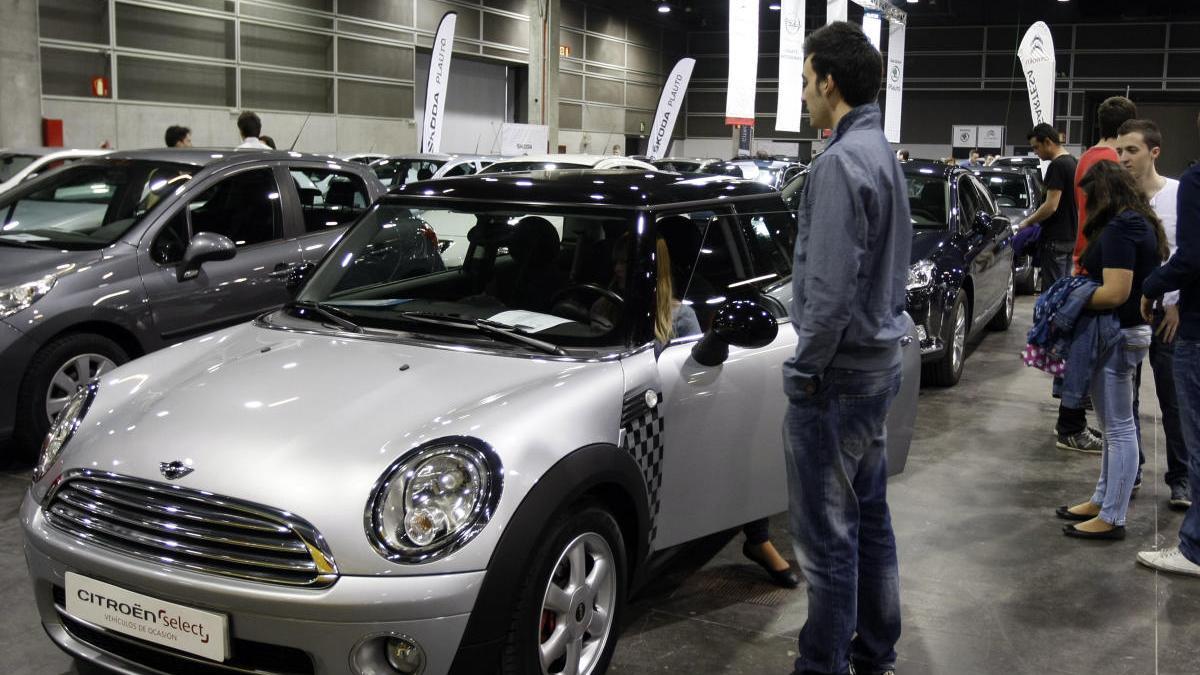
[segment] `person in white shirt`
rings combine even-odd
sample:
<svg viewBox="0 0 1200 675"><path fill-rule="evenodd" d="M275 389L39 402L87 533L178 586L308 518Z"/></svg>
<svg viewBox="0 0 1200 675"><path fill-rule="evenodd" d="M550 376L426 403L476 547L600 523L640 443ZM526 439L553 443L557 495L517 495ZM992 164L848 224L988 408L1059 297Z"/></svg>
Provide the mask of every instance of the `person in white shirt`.
<svg viewBox="0 0 1200 675"><path fill-rule="evenodd" d="M1173 370L1174 356L1173 344L1180 320L1178 291L1163 297L1163 310L1155 316L1155 331L1149 357L1161 410L1167 454L1167 469L1164 479L1170 490L1169 507L1178 510L1186 510L1191 504L1188 480L1188 452L1181 429ZM1161 152L1162 136L1155 122L1142 119L1130 119L1119 128L1116 149L1122 165L1130 172L1162 223L1173 256L1176 249L1177 193L1179 181L1161 176L1156 170L1156 161ZM1137 413L1137 387L1140 383L1141 369L1139 365L1135 378L1135 420Z"/></svg>
<svg viewBox="0 0 1200 675"><path fill-rule="evenodd" d="M249 111L244 111L239 116L237 120L237 126L243 142L235 149L248 149L271 150L270 146L262 142L259 138L261 134L261 120L256 113Z"/></svg>

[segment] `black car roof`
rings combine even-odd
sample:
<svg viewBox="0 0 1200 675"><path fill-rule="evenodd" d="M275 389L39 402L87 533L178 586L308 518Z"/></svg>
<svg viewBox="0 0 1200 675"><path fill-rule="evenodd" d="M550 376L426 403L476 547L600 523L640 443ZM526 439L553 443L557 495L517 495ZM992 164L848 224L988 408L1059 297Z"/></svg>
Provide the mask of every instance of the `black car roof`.
<svg viewBox="0 0 1200 675"><path fill-rule="evenodd" d="M991 165L993 166L973 167L969 170L975 173L999 173L1015 175L1025 175L1031 170L1036 168L1036 166L1028 165Z"/></svg>
<svg viewBox="0 0 1200 675"><path fill-rule="evenodd" d="M964 172L967 170L955 165L948 165L941 162L928 160L909 160L901 162L901 167L906 175L917 174L930 174L948 178L960 172Z"/></svg>
<svg viewBox="0 0 1200 675"><path fill-rule="evenodd" d="M352 167L356 164L330 155L274 150L236 150L229 148L157 148L115 152L89 159L112 160L117 159L165 162L201 166L221 164L230 165L248 162L261 161L297 160L329 162Z"/></svg>
<svg viewBox="0 0 1200 675"><path fill-rule="evenodd" d="M630 170L557 170L445 178L412 183L390 189L387 197L417 196L489 202L527 202L618 206L634 208L771 194L777 191L757 182L719 175L696 176L672 173Z"/></svg>

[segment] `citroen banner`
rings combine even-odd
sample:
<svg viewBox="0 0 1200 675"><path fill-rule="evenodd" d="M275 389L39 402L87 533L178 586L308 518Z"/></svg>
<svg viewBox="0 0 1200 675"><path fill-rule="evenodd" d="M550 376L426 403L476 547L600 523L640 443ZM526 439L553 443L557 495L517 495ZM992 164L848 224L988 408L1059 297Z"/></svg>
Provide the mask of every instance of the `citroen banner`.
<svg viewBox="0 0 1200 675"><path fill-rule="evenodd" d="M805 35L805 0L782 0L781 12L778 98L777 105L776 131L800 132L801 128L803 87L803 46Z"/></svg>
<svg viewBox="0 0 1200 675"><path fill-rule="evenodd" d="M652 159L660 159L664 157L669 146L673 130L679 114L695 63L694 58L683 58L676 63L663 87L650 136L646 154Z"/></svg>
<svg viewBox="0 0 1200 675"><path fill-rule="evenodd" d="M886 86L884 132L887 140L892 143L900 143L905 51L905 36L906 24L900 21L891 21L889 25L889 35L886 68Z"/></svg>
<svg viewBox="0 0 1200 675"><path fill-rule="evenodd" d="M753 125L755 114L755 95L757 83L758 39L759 4L757 0L729 0L729 62L726 116L726 125Z"/></svg>
<svg viewBox="0 0 1200 675"><path fill-rule="evenodd" d="M1019 46L1018 53L1028 90L1033 124L1047 123L1053 125L1054 121L1054 95L1056 71L1055 53L1052 36L1048 27L1044 22L1039 21L1033 24L1025 34Z"/></svg>
<svg viewBox="0 0 1200 675"><path fill-rule="evenodd" d="M420 137L420 153L439 153L442 127L445 117L446 95L457 14L452 11L446 13L441 20L433 44L427 82L425 106Z"/></svg>

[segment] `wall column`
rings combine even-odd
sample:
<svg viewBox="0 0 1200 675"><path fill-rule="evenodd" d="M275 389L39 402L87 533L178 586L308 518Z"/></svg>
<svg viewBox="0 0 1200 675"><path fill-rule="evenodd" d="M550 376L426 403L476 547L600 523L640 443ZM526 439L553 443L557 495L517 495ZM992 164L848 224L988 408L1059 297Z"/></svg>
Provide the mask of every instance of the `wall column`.
<svg viewBox="0 0 1200 675"><path fill-rule="evenodd" d="M527 0L527 12L530 18L528 116L529 124L542 124L549 127L549 153L557 152L559 131L558 108L560 0Z"/></svg>
<svg viewBox="0 0 1200 675"><path fill-rule="evenodd" d="M38 0L0 0L0 14L4 19L0 24L0 113L0 146L15 147L42 146L41 123L40 54L38 40Z"/></svg>

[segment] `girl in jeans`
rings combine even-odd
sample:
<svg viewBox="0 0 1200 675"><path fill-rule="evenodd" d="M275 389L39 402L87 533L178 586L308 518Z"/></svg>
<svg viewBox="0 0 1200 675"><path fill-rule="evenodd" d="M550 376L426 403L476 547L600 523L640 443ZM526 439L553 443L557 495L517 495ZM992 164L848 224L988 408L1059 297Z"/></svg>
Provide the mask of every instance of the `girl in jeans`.
<svg viewBox="0 0 1200 675"><path fill-rule="evenodd" d="M1161 223L1138 189L1131 175L1115 162L1103 160L1092 167L1079 183L1086 195L1091 212L1083 230L1089 244L1079 260L1092 279L1101 283L1088 304L1089 311L1114 313L1120 322L1122 337L1111 349L1098 355L1092 371L1091 394L1104 434L1103 467L1093 495L1088 501L1058 508L1057 516L1074 522L1063 529L1067 536L1089 539L1124 539L1126 515L1138 467L1138 446L1133 414L1134 372L1149 350L1151 330L1139 311L1142 283L1166 258L1170 249Z"/></svg>

